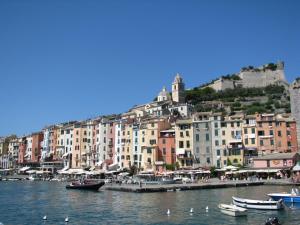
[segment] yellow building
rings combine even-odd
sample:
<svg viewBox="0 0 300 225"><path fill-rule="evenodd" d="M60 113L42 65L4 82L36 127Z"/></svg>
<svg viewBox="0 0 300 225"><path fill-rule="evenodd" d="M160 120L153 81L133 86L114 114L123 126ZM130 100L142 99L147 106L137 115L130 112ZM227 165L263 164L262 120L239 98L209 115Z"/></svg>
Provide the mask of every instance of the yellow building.
<svg viewBox="0 0 300 225"><path fill-rule="evenodd" d="M243 114L236 114L238 115L229 116L225 117L221 124L221 135L223 152L222 159L224 165L227 165L229 161L230 161L232 165L243 165L244 160L243 156L244 154L242 138Z"/></svg>
<svg viewBox="0 0 300 225"><path fill-rule="evenodd" d="M141 167L145 170L156 170L156 164L158 157L158 142L159 132L162 130L168 129L171 127L169 122L168 122L166 118L153 118L151 119L145 120L141 122L140 129L139 142L141 149Z"/></svg>
<svg viewBox="0 0 300 225"><path fill-rule="evenodd" d="M192 119L188 119L184 120L180 120L176 121L175 130L176 149L176 153L177 161L178 162L180 167L192 167L193 165L193 154L194 156L193 147L193 132Z"/></svg>

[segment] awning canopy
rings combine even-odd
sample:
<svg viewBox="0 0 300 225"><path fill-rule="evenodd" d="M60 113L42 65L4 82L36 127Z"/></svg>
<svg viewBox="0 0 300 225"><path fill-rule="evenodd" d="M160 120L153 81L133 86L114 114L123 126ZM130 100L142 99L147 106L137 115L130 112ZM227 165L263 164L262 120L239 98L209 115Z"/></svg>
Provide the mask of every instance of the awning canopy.
<svg viewBox="0 0 300 225"><path fill-rule="evenodd" d="M25 171L30 169L32 167L23 167L19 170L22 172L26 172Z"/></svg>
<svg viewBox="0 0 300 225"><path fill-rule="evenodd" d="M62 157L66 157L71 153L65 152L67 153L64 153Z"/></svg>
<svg viewBox="0 0 300 225"><path fill-rule="evenodd" d="M298 164L295 166L294 166L292 170L295 171L300 171L300 165Z"/></svg>
<svg viewBox="0 0 300 225"><path fill-rule="evenodd" d="M31 174L38 172L35 170L29 170L27 171L26 172L26 173Z"/></svg>
<svg viewBox="0 0 300 225"><path fill-rule="evenodd" d="M176 150L176 155L180 155L185 154L185 149L183 148L179 148L177 149Z"/></svg>

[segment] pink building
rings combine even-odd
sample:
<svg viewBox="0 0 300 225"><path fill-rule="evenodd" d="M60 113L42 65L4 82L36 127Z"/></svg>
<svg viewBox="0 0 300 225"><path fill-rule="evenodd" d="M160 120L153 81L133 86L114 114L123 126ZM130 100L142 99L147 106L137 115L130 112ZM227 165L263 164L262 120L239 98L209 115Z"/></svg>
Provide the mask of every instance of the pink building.
<svg viewBox="0 0 300 225"><path fill-rule="evenodd" d="M293 167L297 162L300 158L299 154L297 153L273 153L275 154L270 154L262 156L255 158L253 158L253 168L256 169L289 169Z"/></svg>

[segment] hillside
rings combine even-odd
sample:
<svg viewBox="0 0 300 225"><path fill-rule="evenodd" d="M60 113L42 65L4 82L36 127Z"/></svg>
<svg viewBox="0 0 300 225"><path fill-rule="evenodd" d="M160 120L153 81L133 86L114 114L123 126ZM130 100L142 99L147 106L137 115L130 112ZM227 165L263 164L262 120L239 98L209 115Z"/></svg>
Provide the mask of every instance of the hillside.
<svg viewBox="0 0 300 225"><path fill-rule="evenodd" d="M235 111L242 111L248 114L254 114L255 112L262 113L269 113L273 112L284 113L290 113L290 103L289 94L284 86L276 85L269 85L265 87L260 87L244 88L239 86L233 89L228 89L217 91L212 88L208 87L202 88L201 87L190 90L185 90L186 98L186 102L193 104L195 107L195 111L201 112L208 111L223 112L227 114L233 113Z"/></svg>

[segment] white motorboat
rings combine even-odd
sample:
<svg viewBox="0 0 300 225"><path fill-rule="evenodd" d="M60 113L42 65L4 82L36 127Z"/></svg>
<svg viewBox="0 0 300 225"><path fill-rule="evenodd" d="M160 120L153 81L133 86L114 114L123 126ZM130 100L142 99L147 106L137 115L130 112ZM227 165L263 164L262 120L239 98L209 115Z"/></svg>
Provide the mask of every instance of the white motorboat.
<svg viewBox="0 0 300 225"><path fill-rule="evenodd" d="M283 201L281 200L276 201L270 200L264 201L266 200L256 200L241 198L236 197L232 196L233 202L234 205L245 208L252 209L271 210L277 210L283 208Z"/></svg>
<svg viewBox="0 0 300 225"><path fill-rule="evenodd" d="M247 209L239 207L235 205L231 204L230 205L228 204L219 204L218 207L221 211L223 213L227 215L234 216L234 217L241 216L247 216Z"/></svg>

